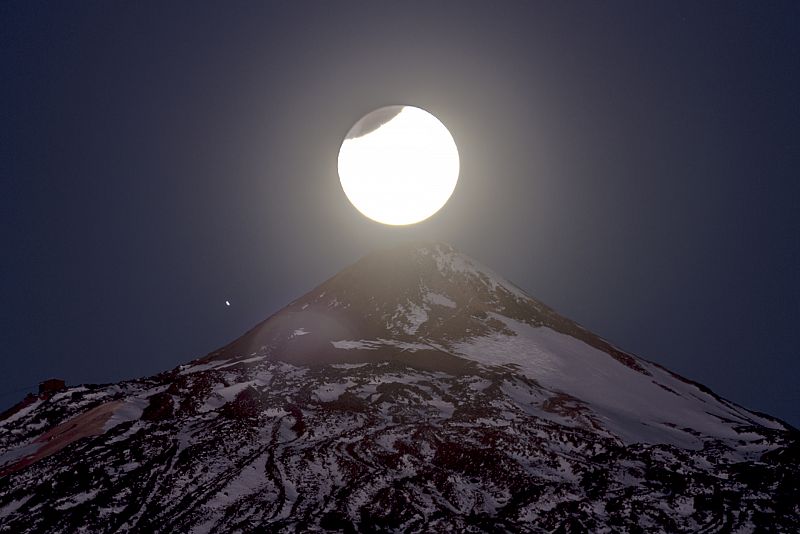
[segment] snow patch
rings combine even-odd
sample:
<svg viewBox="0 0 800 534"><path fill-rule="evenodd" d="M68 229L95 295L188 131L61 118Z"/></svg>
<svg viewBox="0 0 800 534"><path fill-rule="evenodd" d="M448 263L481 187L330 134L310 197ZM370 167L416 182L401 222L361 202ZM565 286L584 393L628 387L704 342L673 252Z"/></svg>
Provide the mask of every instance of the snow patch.
<svg viewBox="0 0 800 534"><path fill-rule="evenodd" d="M362 367L368 365L368 363L364 362L366 363L348 363L330 364L331 367L339 369L353 369Z"/></svg>
<svg viewBox="0 0 800 534"><path fill-rule="evenodd" d="M545 388L554 392L565 392L587 404L604 425L626 442L667 443L681 447L697 449L703 447L699 438L681 429L687 427L707 436L738 441L743 438L726 420L734 420L746 424L748 419L745 414L702 393L699 389L645 363L654 375L648 376L632 369L603 352L577 339L545 327L534 327L497 314L489 315L503 322L514 335L496 334L477 338L455 345L454 352L474 361L493 366L514 365ZM517 402L525 406L537 400L517 398ZM661 388L652 383L654 378L676 393Z"/></svg>
<svg viewBox="0 0 800 534"><path fill-rule="evenodd" d="M512 294L519 299L524 300L531 300L531 298L521 289L503 277L469 257L463 254L450 250L444 250L440 245L436 245L434 250L422 249L420 252L424 254L431 254L437 265L437 269L444 274L455 272L467 275L476 278L489 286L493 292L499 287Z"/></svg>
<svg viewBox="0 0 800 534"><path fill-rule="evenodd" d="M221 388L215 391L215 393L225 399L226 402L230 402L234 400L238 394L246 389L250 386L255 384L255 381L247 381L245 382L238 383L225 387Z"/></svg>
<svg viewBox="0 0 800 534"><path fill-rule="evenodd" d="M343 383L326 383L313 390L312 395L318 400L322 402L330 402L338 399L340 395L344 393L348 388L355 385L355 383L351 381Z"/></svg>
<svg viewBox="0 0 800 534"><path fill-rule="evenodd" d="M103 427L103 432L106 432L112 428L124 422L140 419L144 409L148 405L149 401L145 398L141 397L133 397L125 400L123 404L114 410L113 414L106 422Z"/></svg>
<svg viewBox="0 0 800 534"><path fill-rule="evenodd" d="M398 313L404 313L407 323L403 329L408 334L414 335L420 327L428 320L428 315L426 310L414 303L409 301L407 308L399 307L398 309Z"/></svg>
<svg viewBox="0 0 800 534"><path fill-rule="evenodd" d="M331 341L331 344L338 349L351 350L355 349L364 350L376 350L387 347L394 347L406 351L413 352L419 350L428 350L432 348L428 345L419 343L411 343L392 340L380 339L374 340L345 340Z"/></svg>
<svg viewBox="0 0 800 534"><path fill-rule="evenodd" d="M15 512L24 505L27 501L31 499L33 495L28 495L20 499L12 501L1 508L0 509L0 519L4 519Z"/></svg>
<svg viewBox="0 0 800 534"><path fill-rule="evenodd" d="M220 383L213 387L211 393L203 405L198 411L200 413L206 413L220 408L225 404L234 400L239 393L244 390L253 385L264 385L264 380L259 378L226 386Z"/></svg>
<svg viewBox="0 0 800 534"><path fill-rule="evenodd" d="M214 369L230 361L226 359L227 360L223 360L215 361L203 364L189 365L185 365L179 366L179 374L183 375Z"/></svg>
<svg viewBox="0 0 800 534"><path fill-rule="evenodd" d="M36 401L20 410L6 419L0 422L0 427L2 427L9 423L17 420L25 416L31 412L39 406L43 402L41 399L37 399Z"/></svg>
<svg viewBox="0 0 800 534"><path fill-rule="evenodd" d="M452 300L445 296L434 292L430 292L425 295L425 301L431 304L436 305L442 306L450 308L456 308L456 303Z"/></svg>
<svg viewBox="0 0 800 534"><path fill-rule="evenodd" d="M257 361L262 360L267 356L262 355L260 356L256 356L245 359L240 360L236 360L230 363L229 363L215 367L215 369L222 369L234 366L239 364L252 363Z"/></svg>
<svg viewBox="0 0 800 534"><path fill-rule="evenodd" d="M62 503L54 507L57 510L62 511L71 508L95 498L95 497L99 492L99 490L93 490L77 494L67 499Z"/></svg>
<svg viewBox="0 0 800 534"><path fill-rule="evenodd" d="M335 348L339 349L350 350L354 349L369 350L377 350L381 346L373 342L362 340L355 341L351 340L340 340L338 341L331 341L331 343Z"/></svg>

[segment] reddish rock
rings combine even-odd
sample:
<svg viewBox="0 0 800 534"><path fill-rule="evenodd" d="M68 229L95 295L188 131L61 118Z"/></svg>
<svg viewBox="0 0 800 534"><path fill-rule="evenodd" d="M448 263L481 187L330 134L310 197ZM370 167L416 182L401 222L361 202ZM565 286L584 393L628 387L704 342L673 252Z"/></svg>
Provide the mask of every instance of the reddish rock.
<svg viewBox="0 0 800 534"><path fill-rule="evenodd" d="M48 397L55 393L66 389L66 385L64 379L52 378L44 381L39 384L39 395Z"/></svg>

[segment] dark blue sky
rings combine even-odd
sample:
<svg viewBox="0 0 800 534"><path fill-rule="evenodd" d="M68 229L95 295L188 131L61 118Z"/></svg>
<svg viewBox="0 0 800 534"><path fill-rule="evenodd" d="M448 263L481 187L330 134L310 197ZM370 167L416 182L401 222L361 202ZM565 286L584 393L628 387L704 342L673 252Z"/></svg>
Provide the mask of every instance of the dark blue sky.
<svg viewBox="0 0 800 534"><path fill-rule="evenodd" d="M214 350L373 248L405 239L445 240L503 274L551 306L622 347L705 384L734 401L800 425L800 360L796 335L800 307L800 2L591 2L275 3L73 2L54 5L28 0L0 3L0 403L8 406L39 380L58 375L71 383L112 381L155 373ZM345 132L367 111L396 102L416 105L435 113L451 130L461 153L462 178L449 204L431 220L409 228L389 228L366 219L350 206L337 183L336 154Z"/></svg>

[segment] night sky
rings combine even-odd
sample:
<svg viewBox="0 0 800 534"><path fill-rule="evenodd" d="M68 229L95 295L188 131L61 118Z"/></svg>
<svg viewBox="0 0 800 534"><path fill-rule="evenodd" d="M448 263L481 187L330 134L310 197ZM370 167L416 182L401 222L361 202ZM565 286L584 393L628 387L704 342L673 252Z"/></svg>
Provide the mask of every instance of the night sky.
<svg viewBox="0 0 800 534"><path fill-rule="evenodd" d="M54 5L27 0L0 5L0 406L11 405L44 378L63 377L68 383L109 382L156 373L212 351L374 248L406 240L445 240L502 274L544 302L617 345L704 384L731 400L800 425L800 353L797 340L800 300L800 2L432 2L428 3L254 2L64 2ZM411 227L387 227L366 219L351 206L339 186L335 160L342 139L354 122L371 110L389 104L411 104L431 111L451 130L461 154L461 177L451 201L431 219Z"/></svg>

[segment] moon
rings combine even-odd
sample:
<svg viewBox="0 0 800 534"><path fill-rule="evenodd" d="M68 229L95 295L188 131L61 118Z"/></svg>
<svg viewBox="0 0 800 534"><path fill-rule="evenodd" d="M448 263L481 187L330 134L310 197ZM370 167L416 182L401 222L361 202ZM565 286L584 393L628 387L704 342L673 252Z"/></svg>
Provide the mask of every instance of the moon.
<svg viewBox="0 0 800 534"><path fill-rule="evenodd" d="M413 106L395 105L377 109L366 115L353 125L342 143L338 156L338 170L342 187L347 197L357 210L370 219L388 225L409 225L425 220L441 209L452 195L459 177L460 163L458 151L454 139L442 122L429 112Z"/></svg>

